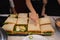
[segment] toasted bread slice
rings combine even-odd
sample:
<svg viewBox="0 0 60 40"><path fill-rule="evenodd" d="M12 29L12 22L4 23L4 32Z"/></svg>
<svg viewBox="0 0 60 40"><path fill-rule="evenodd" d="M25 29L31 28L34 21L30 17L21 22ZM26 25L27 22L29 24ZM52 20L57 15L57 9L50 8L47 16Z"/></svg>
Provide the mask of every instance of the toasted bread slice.
<svg viewBox="0 0 60 40"><path fill-rule="evenodd" d="M49 17L46 17L38 19L40 20L40 25L49 24L51 24L51 21Z"/></svg>
<svg viewBox="0 0 60 40"><path fill-rule="evenodd" d="M17 25L26 24L28 24L28 18L18 18L17 23Z"/></svg>
<svg viewBox="0 0 60 40"><path fill-rule="evenodd" d="M37 31L35 32L40 32L41 31L39 26L37 24L37 26L33 24L28 24L28 31L32 32Z"/></svg>
<svg viewBox="0 0 60 40"><path fill-rule="evenodd" d="M5 23L16 24L17 18L8 17L5 22Z"/></svg>
<svg viewBox="0 0 60 40"><path fill-rule="evenodd" d="M15 17L13 18L17 17L17 14L10 14L9 18L10 17Z"/></svg>
<svg viewBox="0 0 60 40"><path fill-rule="evenodd" d="M29 24L34 24L35 22L31 19L29 17Z"/></svg>
<svg viewBox="0 0 60 40"><path fill-rule="evenodd" d="M14 28L15 24L5 24L5 26L4 24L2 28L4 29L4 30L12 32Z"/></svg>
<svg viewBox="0 0 60 40"><path fill-rule="evenodd" d="M42 34L47 33L48 34L49 33L53 34L54 32L54 31L53 27L49 24L47 25L42 25L41 28L41 32Z"/></svg>
<svg viewBox="0 0 60 40"><path fill-rule="evenodd" d="M23 17L21 18L27 18L28 17L28 13L19 13L18 15L18 19L19 18Z"/></svg>

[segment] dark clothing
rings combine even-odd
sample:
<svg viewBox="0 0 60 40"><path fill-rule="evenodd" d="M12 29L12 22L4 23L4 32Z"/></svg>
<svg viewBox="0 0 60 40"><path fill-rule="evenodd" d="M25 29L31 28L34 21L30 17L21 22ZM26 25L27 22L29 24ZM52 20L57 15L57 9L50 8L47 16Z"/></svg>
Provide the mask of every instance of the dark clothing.
<svg viewBox="0 0 60 40"><path fill-rule="evenodd" d="M9 9L10 11L10 7L9 0L1 0L0 3L0 14L9 14L10 13Z"/></svg>
<svg viewBox="0 0 60 40"><path fill-rule="evenodd" d="M17 13L28 13L29 11L29 10L26 5L26 0L13 0L15 5L15 10L16 8Z"/></svg>
<svg viewBox="0 0 60 40"><path fill-rule="evenodd" d="M48 2L46 6L46 14L50 16L60 16L60 5L59 5L57 0L48 0Z"/></svg>
<svg viewBox="0 0 60 40"><path fill-rule="evenodd" d="M37 13L38 13L39 17L41 16L42 8L43 5L42 0L31 0L31 2L33 6Z"/></svg>

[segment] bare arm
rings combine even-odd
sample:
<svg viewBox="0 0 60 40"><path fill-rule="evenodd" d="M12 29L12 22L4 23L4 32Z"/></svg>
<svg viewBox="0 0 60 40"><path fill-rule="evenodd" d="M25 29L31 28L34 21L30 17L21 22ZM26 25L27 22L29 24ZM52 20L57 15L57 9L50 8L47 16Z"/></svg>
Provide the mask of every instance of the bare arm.
<svg viewBox="0 0 60 40"><path fill-rule="evenodd" d="M47 3L47 0L43 0L43 6L42 11L42 15L45 16L45 7Z"/></svg>
<svg viewBox="0 0 60 40"><path fill-rule="evenodd" d="M15 7L13 8L12 6L11 9L13 13L13 14L17 14L16 9L15 11Z"/></svg>
<svg viewBox="0 0 60 40"><path fill-rule="evenodd" d="M33 7L32 2L31 4L31 0L26 0L26 4L30 11L32 12L36 12L34 8Z"/></svg>
<svg viewBox="0 0 60 40"><path fill-rule="evenodd" d="M43 0L43 4L46 5L47 4L47 0Z"/></svg>
<svg viewBox="0 0 60 40"><path fill-rule="evenodd" d="M60 0L57 0L59 4L60 6Z"/></svg>
<svg viewBox="0 0 60 40"><path fill-rule="evenodd" d="M38 18L39 20L38 15L35 10L31 2L31 0L26 0L26 4L29 9L31 12L30 14L29 12L29 16L35 23L33 24L38 25L39 21L38 22Z"/></svg>
<svg viewBox="0 0 60 40"><path fill-rule="evenodd" d="M9 0L12 12L15 14L17 13L15 9L15 6L13 0Z"/></svg>

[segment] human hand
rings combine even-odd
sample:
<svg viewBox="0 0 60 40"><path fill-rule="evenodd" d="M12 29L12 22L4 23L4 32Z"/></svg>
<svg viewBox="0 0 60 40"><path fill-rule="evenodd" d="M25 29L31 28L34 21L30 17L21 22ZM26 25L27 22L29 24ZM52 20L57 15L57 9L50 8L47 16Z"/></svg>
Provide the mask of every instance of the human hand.
<svg viewBox="0 0 60 40"><path fill-rule="evenodd" d="M37 13L33 12L29 13L29 18L31 18L34 22L35 25L39 24L39 18Z"/></svg>
<svg viewBox="0 0 60 40"><path fill-rule="evenodd" d="M48 15L44 13L40 14L45 17L46 16Z"/></svg>
<svg viewBox="0 0 60 40"><path fill-rule="evenodd" d="M13 14L17 14L16 10L14 10L16 9L11 7L11 11L12 9Z"/></svg>
<svg viewBox="0 0 60 40"><path fill-rule="evenodd" d="M48 0L43 0L43 4L46 5Z"/></svg>

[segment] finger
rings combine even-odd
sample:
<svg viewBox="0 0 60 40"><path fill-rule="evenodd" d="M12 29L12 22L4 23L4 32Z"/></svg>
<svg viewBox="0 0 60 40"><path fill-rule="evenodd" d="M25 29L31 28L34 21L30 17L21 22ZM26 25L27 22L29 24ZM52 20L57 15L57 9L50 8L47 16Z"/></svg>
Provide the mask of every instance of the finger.
<svg viewBox="0 0 60 40"><path fill-rule="evenodd" d="M44 17L45 17L49 16L45 14Z"/></svg>
<svg viewBox="0 0 60 40"><path fill-rule="evenodd" d="M36 23L33 23L37 26L39 24L39 20L36 20Z"/></svg>

